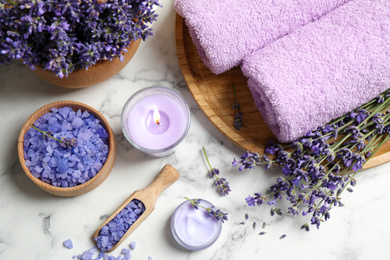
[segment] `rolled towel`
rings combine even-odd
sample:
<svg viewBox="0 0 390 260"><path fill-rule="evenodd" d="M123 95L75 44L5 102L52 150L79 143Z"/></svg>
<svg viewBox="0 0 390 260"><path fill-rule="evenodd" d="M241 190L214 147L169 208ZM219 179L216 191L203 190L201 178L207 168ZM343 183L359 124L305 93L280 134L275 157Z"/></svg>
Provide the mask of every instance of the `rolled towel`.
<svg viewBox="0 0 390 260"><path fill-rule="evenodd" d="M245 58L241 67L244 74L248 78L248 85L252 93L257 107L262 114L264 119L280 142L292 141L306 134L308 130L313 130L369 101L390 87L390 0L353 0L336 9L317 21L309 24L278 40Z"/></svg>
<svg viewBox="0 0 390 260"><path fill-rule="evenodd" d="M199 55L205 64L214 74L219 74L239 65L244 57L252 52L306 24L317 19L350 0L265 0L267 1L256 0L175 0L174 5L177 12L183 17L188 28Z"/></svg>

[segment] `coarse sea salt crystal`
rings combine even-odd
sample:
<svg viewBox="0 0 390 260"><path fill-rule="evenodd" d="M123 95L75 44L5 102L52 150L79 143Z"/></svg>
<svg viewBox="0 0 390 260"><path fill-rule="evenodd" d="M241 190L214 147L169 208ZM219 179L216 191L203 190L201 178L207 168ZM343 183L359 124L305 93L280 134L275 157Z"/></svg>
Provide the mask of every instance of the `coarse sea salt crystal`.
<svg viewBox="0 0 390 260"><path fill-rule="evenodd" d="M71 239L68 239L64 241L63 244L66 248L71 249L73 248L73 243Z"/></svg>
<svg viewBox="0 0 390 260"><path fill-rule="evenodd" d="M130 251L128 248L124 248L120 251L120 255L116 256L100 251L98 247L95 246L85 251L81 254L75 255L72 256L73 259L86 260L97 260L101 259L106 260L130 260L132 256L131 257ZM133 246L132 250L136 249L135 248L135 243L133 240L131 243ZM67 243L69 242L63 241L65 246L65 242ZM151 257L147 258L152 260L152 258ZM69 238L67 241L71 241ZM73 248L73 243L72 246Z"/></svg>
<svg viewBox="0 0 390 260"><path fill-rule="evenodd" d="M76 117L72 120L72 124L73 128L80 128L84 123L84 122L81 118L77 117Z"/></svg>
<svg viewBox="0 0 390 260"><path fill-rule="evenodd" d="M125 255L130 253L130 250L125 248L124 248L120 251L122 252L120 253Z"/></svg>
<svg viewBox="0 0 390 260"><path fill-rule="evenodd" d="M132 241L129 246L130 246L131 249L134 250L136 246L136 242L134 241Z"/></svg>

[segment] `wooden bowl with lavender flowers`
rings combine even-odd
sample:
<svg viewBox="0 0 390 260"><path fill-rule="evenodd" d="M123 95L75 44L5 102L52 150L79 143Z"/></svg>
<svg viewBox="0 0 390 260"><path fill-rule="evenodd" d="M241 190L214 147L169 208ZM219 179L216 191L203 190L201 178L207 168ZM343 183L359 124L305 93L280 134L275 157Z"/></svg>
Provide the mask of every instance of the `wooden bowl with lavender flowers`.
<svg viewBox="0 0 390 260"><path fill-rule="evenodd" d="M63 87L70 88L84 88L92 86L98 84L107 80L111 78L121 71L124 67L128 64L135 54L140 44L141 40L140 39L132 42L123 54L124 58L122 62L117 56L111 61L107 60L103 60L98 62L87 70L83 69L79 69L71 73L66 77L61 78L56 76L53 72L48 70L44 70L41 66L36 66L36 70L32 70L35 74L44 80L52 84Z"/></svg>
<svg viewBox="0 0 390 260"><path fill-rule="evenodd" d="M29 117L21 129L18 140L18 155L23 170L30 179L41 189L55 195L65 197L71 197L84 194L94 189L102 183L110 173L114 165L116 157L116 144L113 132L107 121L102 114L95 109L85 104L74 101L58 101L46 105L40 108Z"/></svg>

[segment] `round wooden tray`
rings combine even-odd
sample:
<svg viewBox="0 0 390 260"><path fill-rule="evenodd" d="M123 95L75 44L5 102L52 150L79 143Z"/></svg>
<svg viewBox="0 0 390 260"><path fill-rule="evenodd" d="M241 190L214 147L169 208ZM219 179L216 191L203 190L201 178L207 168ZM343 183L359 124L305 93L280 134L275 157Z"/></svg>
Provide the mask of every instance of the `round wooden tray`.
<svg viewBox="0 0 390 260"><path fill-rule="evenodd" d="M247 85L247 80L239 68L234 68L222 74L215 75L207 68L199 57L190 35L182 17L176 14L176 23L175 28L176 46L178 58L183 75L194 98L203 112L221 133L243 150L252 152L263 153L268 140L272 139L277 140L265 122L255 106L252 96ZM382 164L390 160L390 140L381 147L381 149L365 164L364 169L367 169ZM234 98L233 85L235 88L238 102L240 105L243 116L243 122L244 126L239 130L235 130L233 122L235 111L231 106L235 103Z"/></svg>

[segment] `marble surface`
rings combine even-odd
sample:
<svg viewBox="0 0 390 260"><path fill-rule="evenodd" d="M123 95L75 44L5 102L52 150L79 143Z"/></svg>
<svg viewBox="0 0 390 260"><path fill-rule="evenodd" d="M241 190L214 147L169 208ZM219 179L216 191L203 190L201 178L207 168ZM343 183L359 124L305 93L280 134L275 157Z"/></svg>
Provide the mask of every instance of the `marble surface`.
<svg viewBox="0 0 390 260"><path fill-rule="evenodd" d="M187 87L180 70L176 55L174 33L175 13L172 0L162 0L163 8L158 8L159 18L153 27L156 35L141 44L133 60L114 78L90 88L75 90L53 86L39 78L20 62L0 67L0 259L69 259L93 246L92 235L96 228L134 191L147 186L166 163L172 164L181 174L181 178L163 192L157 202L156 209L112 255L116 255L132 241L136 241L137 247L132 253L132 260L146 260L150 256L157 260L194 259L320 259L328 260L339 259L357 260L374 259L390 259L387 247L390 240L389 207L390 163L360 173L357 178L357 185L353 193L344 194L343 199L345 207L332 209L331 219L318 230L312 226L310 232L300 231L300 226L309 220L302 217L270 217L268 206L252 208L245 205L245 197L258 191L263 192L272 184L280 173L277 168L266 173L261 169L241 173L230 165L234 157L239 157L243 152L215 129L198 107ZM23 123L33 111L48 103L66 99L80 101L96 108L106 117L115 133L118 146L116 163L109 177L97 189L78 197L64 198L51 195L39 189L23 172L18 160L16 146L18 136ZM183 95L191 107L192 123L188 136L173 155L162 158L150 157L134 148L125 140L120 127L120 117L122 108L127 99L138 90L151 85L160 85L175 89ZM191 252L180 248L171 235L169 220L174 210L184 200L184 196L205 198L229 214L229 220L225 223L220 237L214 245L201 251ZM203 145L207 149L212 166L221 169L221 175L230 182L232 193L226 197L220 197L212 186L212 180L207 177L208 168L201 151ZM74 242L74 249L66 249L62 242L70 238ZM261 226L263 222L268 223L264 230ZM282 234L286 234L285 239L279 239ZM254 230L252 222L258 222ZM260 237L260 231L268 232ZM245 222L245 213L250 216ZM246 224L240 225L243 220Z"/></svg>

